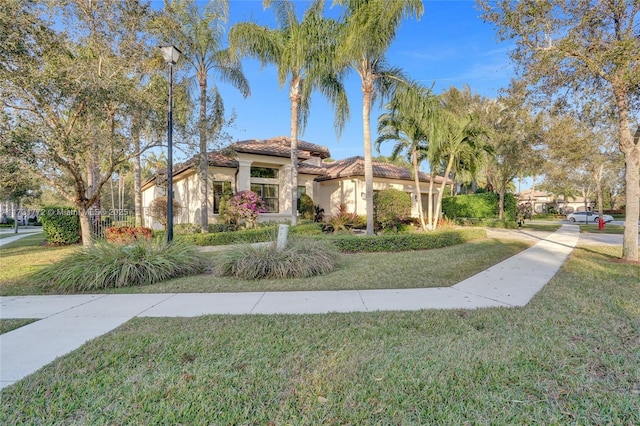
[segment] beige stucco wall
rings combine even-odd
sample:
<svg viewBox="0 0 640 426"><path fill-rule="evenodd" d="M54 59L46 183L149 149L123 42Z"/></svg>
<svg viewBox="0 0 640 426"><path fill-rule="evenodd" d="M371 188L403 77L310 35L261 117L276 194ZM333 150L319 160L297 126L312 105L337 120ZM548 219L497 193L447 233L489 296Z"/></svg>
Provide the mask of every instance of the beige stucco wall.
<svg viewBox="0 0 640 426"><path fill-rule="evenodd" d="M333 215L337 214L340 204L345 203L349 211L362 215L366 215L365 183L364 179L355 177L317 182L316 199L313 200L324 209L327 218ZM418 217L418 206L414 194L414 190L415 186L413 181L376 178L374 181L374 191L379 191L391 188L399 190L410 194L412 201L412 217ZM424 205L425 199L429 199L429 184L421 181L420 190ZM436 200L432 196L431 201Z"/></svg>

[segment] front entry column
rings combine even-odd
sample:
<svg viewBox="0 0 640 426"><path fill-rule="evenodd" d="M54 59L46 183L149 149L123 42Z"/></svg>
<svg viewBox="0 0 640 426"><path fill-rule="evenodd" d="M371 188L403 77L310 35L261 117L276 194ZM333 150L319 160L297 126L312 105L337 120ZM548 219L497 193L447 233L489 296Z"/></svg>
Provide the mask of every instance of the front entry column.
<svg viewBox="0 0 640 426"><path fill-rule="evenodd" d="M251 186L251 169L252 161L248 160L238 160L239 166L236 185L237 192L243 191L250 190Z"/></svg>

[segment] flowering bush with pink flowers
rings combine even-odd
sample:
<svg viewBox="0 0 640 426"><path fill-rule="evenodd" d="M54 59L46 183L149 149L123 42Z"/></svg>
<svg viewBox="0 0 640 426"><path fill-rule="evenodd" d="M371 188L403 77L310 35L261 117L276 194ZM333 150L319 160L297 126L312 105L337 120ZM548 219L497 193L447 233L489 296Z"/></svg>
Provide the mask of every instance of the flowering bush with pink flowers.
<svg viewBox="0 0 640 426"><path fill-rule="evenodd" d="M236 223L241 219L245 219L247 224L247 228L254 227L258 217L258 214L266 211L266 207L263 199L259 195L252 191L247 190L236 193L229 201L227 213L232 221Z"/></svg>

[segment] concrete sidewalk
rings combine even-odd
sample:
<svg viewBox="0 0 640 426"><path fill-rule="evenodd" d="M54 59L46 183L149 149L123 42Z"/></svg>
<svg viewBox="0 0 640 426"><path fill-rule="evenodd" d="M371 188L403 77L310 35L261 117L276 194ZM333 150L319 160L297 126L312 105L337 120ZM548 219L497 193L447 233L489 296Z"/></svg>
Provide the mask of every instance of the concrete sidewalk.
<svg viewBox="0 0 640 426"><path fill-rule="evenodd" d="M10 385L63 355L76 349L84 343L114 329L134 317L189 317L214 314L319 314L333 312L399 311L429 309L466 309L525 306L559 269L578 241L578 226L562 226L562 228L530 248L490 268L451 287L442 288L298 292L260 292L242 293L94 295L0 297L0 318L36 318L40 320L0 336L0 389Z"/></svg>
<svg viewBox="0 0 640 426"><path fill-rule="evenodd" d="M19 233L15 233L13 229L9 231L3 229L0 233L3 234L14 234L9 237L0 238L0 248L10 243L25 237L33 234L42 233L42 228L40 227L38 228L33 228L19 229Z"/></svg>

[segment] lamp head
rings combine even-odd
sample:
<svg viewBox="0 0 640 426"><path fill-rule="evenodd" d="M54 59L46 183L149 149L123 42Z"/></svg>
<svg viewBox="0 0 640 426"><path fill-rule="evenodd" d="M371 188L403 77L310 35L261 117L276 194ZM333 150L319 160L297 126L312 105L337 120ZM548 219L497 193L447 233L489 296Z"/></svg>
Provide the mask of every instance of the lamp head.
<svg viewBox="0 0 640 426"><path fill-rule="evenodd" d="M182 52L176 47L172 45L165 46L158 46L161 51L164 59L168 64L176 64Z"/></svg>

